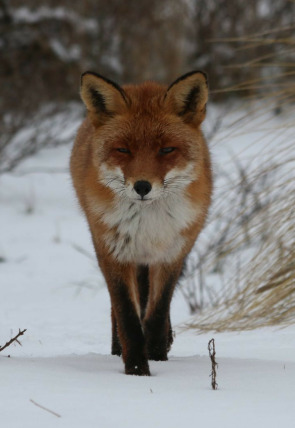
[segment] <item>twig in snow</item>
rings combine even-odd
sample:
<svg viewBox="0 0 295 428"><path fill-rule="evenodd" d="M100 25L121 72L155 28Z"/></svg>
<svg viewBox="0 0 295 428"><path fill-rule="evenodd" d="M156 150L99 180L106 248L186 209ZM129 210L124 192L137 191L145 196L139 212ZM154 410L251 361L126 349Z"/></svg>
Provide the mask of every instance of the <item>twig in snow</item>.
<svg viewBox="0 0 295 428"><path fill-rule="evenodd" d="M215 342L213 337L209 342L208 345L209 355L211 360L212 368L210 376L211 376L211 385L213 390L216 390L218 387L218 385L216 381L216 371L218 367L218 365L215 359L216 352L215 351Z"/></svg>
<svg viewBox="0 0 295 428"><path fill-rule="evenodd" d="M19 328L19 333L9 341L2 347L0 345L0 352L2 351L9 346L15 341L19 344L21 345L21 344L18 340L18 338L26 332L26 330L25 328L22 332Z"/></svg>
<svg viewBox="0 0 295 428"><path fill-rule="evenodd" d="M71 245L74 249L82 254L93 261L96 261L96 259L94 255L83 248L77 244L73 243L71 243Z"/></svg>
<svg viewBox="0 0 295 428"><path fill-rule="evenodd" d="M38 407L56 416L57 417L61 417L61 415L41 405L35 402L34 400L30 399L30 403L31 402Z"/></svg>

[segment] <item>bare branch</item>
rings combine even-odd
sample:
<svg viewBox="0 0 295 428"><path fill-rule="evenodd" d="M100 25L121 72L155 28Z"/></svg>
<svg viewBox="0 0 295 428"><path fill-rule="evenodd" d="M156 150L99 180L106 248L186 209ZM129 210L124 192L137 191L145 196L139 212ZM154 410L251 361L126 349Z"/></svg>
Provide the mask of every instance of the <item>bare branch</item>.
<svg viewBox="0 0 295 428"><path fill-rule="evenodd" d="M21 345L19 341L18 340L19 337L24 334L27 330L25 328L22 332L19 328L19 333L9 341L2 347L0 347L0 352L4 350L4 349L8 347L15 341Z"/></svg>
<svg viewBox="0 0 295 428"><path fill-rule="evenodd" d="M209 356L211 360L211 363L212 367L210 376L211 378L211 385L213 390L216 390L218 387L218 385L216 381L216 371L218 367L218 365L215 358L216 353L215 348L215 341L213 337L209 342L208 344Z"/></svg>

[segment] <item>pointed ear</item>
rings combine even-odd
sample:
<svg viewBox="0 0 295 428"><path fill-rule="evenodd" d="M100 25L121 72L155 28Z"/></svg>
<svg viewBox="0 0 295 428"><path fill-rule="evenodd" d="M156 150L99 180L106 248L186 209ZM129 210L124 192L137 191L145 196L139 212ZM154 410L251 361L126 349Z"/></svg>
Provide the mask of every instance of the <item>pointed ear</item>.
<svg viewBox="0 0 295 428"><path fill-rule="evenodd" d="M206 111L206 104L208 100L208 86L207 75L201 71L193 71L184 75L179 78L169 86L166 93L165 102L174 113L182 118L184 122L199 125L204 120Z"/></svg>
<svg viewBox="0 0 295 428"><path fill-rule="evenodd" d="M93 72L86 71L88 72L83 73L81 77L81 87L80 91L81 97L89 113L92 122L96 125L100 125L106 122L110 118L123 112L127 107L128 99L124 91L120 86L108 79Z"/></svg>

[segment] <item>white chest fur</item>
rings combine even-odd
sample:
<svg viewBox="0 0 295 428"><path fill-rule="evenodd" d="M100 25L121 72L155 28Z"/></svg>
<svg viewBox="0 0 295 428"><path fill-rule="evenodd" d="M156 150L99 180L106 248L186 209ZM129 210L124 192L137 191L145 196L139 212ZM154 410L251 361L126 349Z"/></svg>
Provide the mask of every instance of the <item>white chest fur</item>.
<svg viewBox="0 0 295 428"><path fill-rule="evenodd" d="M102 207L92 201L92 208L100 218L111 230L105 233L103 237L112 255L120 262L130 262L142 264L153 264L159 262L171 262L178 257L185 243L184 237L182 237L180 232L196 219L198 213L195 207L193 207L187 198L181 195L174 196L158 199L150 203L133 201L126 199L117 198L112 207L102 211Z"/></svg>

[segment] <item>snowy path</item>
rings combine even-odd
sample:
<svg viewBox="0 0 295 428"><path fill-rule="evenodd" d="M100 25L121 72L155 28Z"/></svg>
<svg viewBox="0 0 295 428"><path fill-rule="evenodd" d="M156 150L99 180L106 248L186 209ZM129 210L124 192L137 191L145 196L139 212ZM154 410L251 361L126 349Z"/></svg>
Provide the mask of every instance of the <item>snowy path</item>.
<svg viewBox="0 0 295 428"><path fill-rule="evenodd" d="M16 428L57 426L74 428L79 427L140 427L144 428L157 427L169 427L174 428L196 426L217 427L265 427L294 426L294 387L295 363L266 362L255 360L246 360L220 359L218 377L221 388L217 391L209 390L209 363L207 357L172 357L168 363L151 363L153 376L149 378L127 377L122 374L123 367L119 358L94 354L81 356L68 356L52 358L0 358L0 375L1 419L8 422L5 426ZM34 405L30 399L59 414L60 418Z"/></svg>

